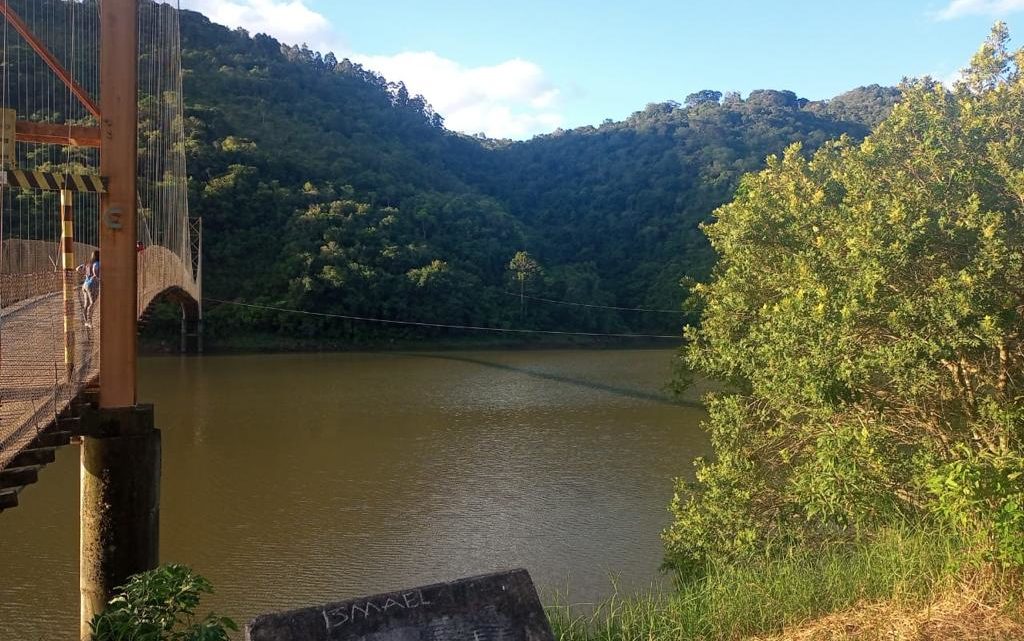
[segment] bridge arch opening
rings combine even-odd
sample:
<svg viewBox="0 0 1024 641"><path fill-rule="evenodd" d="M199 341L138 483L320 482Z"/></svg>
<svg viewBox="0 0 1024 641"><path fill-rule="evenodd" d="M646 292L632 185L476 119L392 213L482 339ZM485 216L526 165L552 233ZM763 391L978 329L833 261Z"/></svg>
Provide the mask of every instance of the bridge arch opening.
<svg viewBox="0 0 1024 641"><path fill-rule="evenodd" d="M166 344L174 330L173 325L176 315L180 323L178 329L179 338L178 349L181 353L203 353L203 316L202 303L181 287L171 286L157 293L144 303L140 300L140 335L151 331L163 339L162 343Z"/></svg>

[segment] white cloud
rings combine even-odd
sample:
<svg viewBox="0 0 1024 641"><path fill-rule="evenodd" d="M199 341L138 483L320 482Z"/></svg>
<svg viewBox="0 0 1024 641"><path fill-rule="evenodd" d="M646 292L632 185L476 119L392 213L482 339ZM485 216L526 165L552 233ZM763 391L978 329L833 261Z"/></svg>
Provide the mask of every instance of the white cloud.
<svg viewBox="0 0 1024 641"><path fill-rule="evenodd" d="M936 75L940 82L948 89L954 89L956 85L964 80L964 69L960 69L946 74Z"/></svg>
<svg viewBox="0 0 1024 641"><path fill-rule="evenodd" d="M1024 11L1024 0L951 0L950 4L936 14L937 18L941 20L950 20L972 15L983 15L996 17L1017 11Z"/></svg>
<svg viewBox="0 0 1024 641"><path fill-rule="evenodd" d="M307 0L181 0L182 7L199 11L215 22L231 27L241 27L253 33L267 33L289 44L308 43L310 47L326 52L333 49L339 57L347 57L381 74L390 81L405 83L411 94L422 94L438 113L442 115L448 128L468 133L483 132L491 137L523 138L552 131L562 125L564 120L557 107L563 93L546 78L543 70L535 63L517 58L488 66L468 67L430 51L403 52L392 55L370 55L351 52L326 17L307 6Z"/></svg>
<svg viewBox="0 0 1024 641"><path fill-rule="evenodd" d="M524 138L539 133L552 131L562 124L564 118L555 109L561 93L546 77L542 69L534 63L517 58L490 66L467 67L433 52L405 52L389 56L352 55L353 60L393 81L403 81L412 94L423 94L437 112L443 115L449 128L470 133L483 132L492 137Z"/></svg>
<svg viewBox="0 0 1024 641"><path fill-rule="evenodd" d="M332 38L333 30L327 17L309 8L303 0L181 0L181 7L201 12L214 22L234 28L241 27L253 34L266 33L290 44L299 44L306 43L314 47L320 47Z"/></svg>

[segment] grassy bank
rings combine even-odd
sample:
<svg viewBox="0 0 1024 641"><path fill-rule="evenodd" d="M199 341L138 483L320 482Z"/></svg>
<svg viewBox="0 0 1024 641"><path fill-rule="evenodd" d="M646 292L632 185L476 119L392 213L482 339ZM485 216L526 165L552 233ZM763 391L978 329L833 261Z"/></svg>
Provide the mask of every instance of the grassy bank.
<svg viewBox="0 0 1024 641"><path fill-rule="evenodd" d="M974 552L971 542L941 530L901 527L884 530L870 542L795 552L783 559L754 559L746 563L711 568L705 578L687 583L679 582L674 590L627 597L613 597L585 615L579 609L559 604L548 611L557 639L564 641L591 641L688 640L721 641L761 637L779 633L796 634L828 614L850 612L846 618L840 613L833 629L824 629L821 636L786 636L781 638L832 639L876 638L867 635L843 636L832 633L846 629L854 613L868 611L908 614L958 595L972 597L972 602L987 601L987 611L996 611L1004 624L1022 616L1020 577L991 569ZM897 639L918 637L899 637L882 630L877 638ZM879 615L874 621L885 626ZM933 636L920 638L962 638Z"/></svg>

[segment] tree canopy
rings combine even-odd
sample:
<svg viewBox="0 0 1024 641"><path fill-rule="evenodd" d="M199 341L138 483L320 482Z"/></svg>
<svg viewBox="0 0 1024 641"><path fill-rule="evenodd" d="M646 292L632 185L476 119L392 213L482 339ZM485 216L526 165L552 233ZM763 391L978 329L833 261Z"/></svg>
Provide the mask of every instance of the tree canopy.
<svg viewBox="0 0 1024 641"><path fill-rule="evenodd" d="M952 91L929 79L904 83L901 101L863 143L844 137L807 157L799 144L770 159L766 170L743 177L735 200L719 209L705 229L718 256L711 281L695 289L704 307L699 326L689 328L686 360L695 370L725 382L728 390L710 397L708 425L715 449L715 459L699 463L697 484L681 483L673 505L676 521L665 534L671 565L693 569L708 559L782 548L795 543L842 539L891 519L930 518L982 534L993 557L1005 563L1024 564L1024 320L1024 131L1024 51L1008 52L1006 27L999 24Z"/></svg>
<svg viewBox="0 0 1024 641"><path fill-rule="evenodd" d="M627 307L678 309L686 294L679 279L708 274L714 255L697 226L730 197L742 174L762 167L765 157L799 140L808 152L844 133L860 139L869 130L854 117L834 118L788 92L755 92L745 100L735 95L719 100L715 90L700 91L688 107L673 103L653 104L624 120L516 142L483 139L450 132L423 99L348 60L216 25L195 12L182 12L191 206L205 220L205 290L211 297L323 312L499 326L520 325L560 330L677 332L681 321L670 316L542 304L529 306L524 320L504 269L517 251L526 250L546 269L530 286L532 294L552 299ZM370 341L404 331L220 306L206 314L212 339L251 330ZM880 97L877 108L888 109L893 100Z"/></svg>

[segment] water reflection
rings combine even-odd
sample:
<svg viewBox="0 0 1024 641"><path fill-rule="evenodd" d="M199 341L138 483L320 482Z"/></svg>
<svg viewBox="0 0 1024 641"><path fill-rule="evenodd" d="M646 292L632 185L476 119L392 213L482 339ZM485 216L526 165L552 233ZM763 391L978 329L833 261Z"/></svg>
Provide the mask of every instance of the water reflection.
<svg viewBox="0 0 1024 641"><path fill-rule="evenodd" d="M653 393L646 389L626 387L619 385L612 385L602 381L573 377L557 371L547 371L524 367L518 367L508 364L486 359L481 356L473 356L458 352L454 353L409 353L409 357L438 359L463 362L513 372L554 382L581 386L592 390L625 396L630 398L693 408L702 408L700 401L674 397L664 393Z"/></svg>

